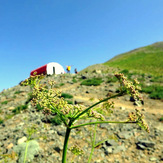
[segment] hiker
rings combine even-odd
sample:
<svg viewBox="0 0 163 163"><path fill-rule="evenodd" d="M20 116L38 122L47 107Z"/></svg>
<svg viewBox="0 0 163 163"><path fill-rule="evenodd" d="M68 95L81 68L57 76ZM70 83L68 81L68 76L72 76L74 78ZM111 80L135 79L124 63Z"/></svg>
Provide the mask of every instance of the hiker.
<svg viewBox="0 0 163 163"><path fill-rule="evenodd" d="M71 67L72 66L67 66L66 71L67 69L67 73L70 73Z"/></svg>
<svg viewBox="0 0 163 163"><path fill-rule="evenodd" d="M75 68L74 72L75 70L75 74L78 74L78 72L76 68Z"/></svg>

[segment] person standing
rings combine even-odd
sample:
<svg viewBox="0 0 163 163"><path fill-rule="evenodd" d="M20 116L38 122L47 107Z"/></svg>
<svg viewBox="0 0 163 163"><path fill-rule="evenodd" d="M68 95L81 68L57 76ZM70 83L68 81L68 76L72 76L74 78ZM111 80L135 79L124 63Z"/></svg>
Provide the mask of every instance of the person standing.
<svg viewBox="0 0 163 163"><path fill-rule="evenodd" d="M67 73L70 73L71 69L71 66L67 66L66 71L67 69Z"/></svg>
<svg viewBox="0 0 163 163"><path fill-rule="evenodd" d="M75 74L78 74L77 68L75 68L74 72L75 70Z"/></svg>

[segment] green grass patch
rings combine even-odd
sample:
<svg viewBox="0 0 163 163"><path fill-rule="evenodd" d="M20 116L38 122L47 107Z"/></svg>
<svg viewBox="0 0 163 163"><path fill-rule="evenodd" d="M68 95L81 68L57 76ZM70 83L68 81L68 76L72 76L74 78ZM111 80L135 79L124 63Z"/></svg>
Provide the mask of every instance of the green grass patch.
<svg viewBox="0 0 163 163"><path fill-rule="evenodd" d="M9 101L4 101L0 103L3 105L9 103L7 102Z"/></svg>
<svg viewBox="0 0 163 163"><path fill-rule="evenodd" d="M19 91L17 91L13 94L19 94L23 92L23 91L17 90Z"/></svg>
<svg viewBox="0 0 163 163"><path fill-rule="evenodd" d="M17 106L16 108L12 110L12 113L16 114L15 115L20 113L22 111L27 109L27 105L20 105L22 106Z"/></svg>
<svg viewBox="0 0 163 163"><path fill-rule="evenodd" d="M107 82L108 83L114 83L118 81L118 79L114 76L112 77L108 77Z"/></svg>
<svg viewBox="0 0 163 163"><path fill-rule="evenodd" d="M87 79L81 82L81 85L92 86L98 86L99 85L103 82L102 78L93 78L91 79Z"/></svg>
<svg viewBox="0 0 163 163"><path fill-rule="evenodd" d="M151 45L149 46L143 47L129 52L118 55L112 59L103 64L112 67L114 67L122 69L134 70L134 71L142 73L149 73L155 75L162 75L163 73L163 50L158 47L153 46L155 45Z"/></svg>
<svg viewBox="0 0 163 163"><path fill-rule="evenodd" d="M73 104L73 101L69 100L66 100L68 104Z"/></svg>
<svg viewBox="0 0 163 163"><path fill-rule="evenodd" d="M11 119L14 115L12 114L8 114L5 116L5 120Z"/></svg>
<svg viewBox="0 0 163 163"><path fill-rule="evenodd" d="M3 124L4 121L1 117L0 120L0 124Z"/></svg>
<svg viewBox="0 0 163 163"><path fill-rule="evenodd" d="M150 98L155 99L161 99L162 101L163 97L163 86L158 85L154 85L148 86L142 85L142 92L148 93Z"/></svg>
<svg viewBox="0 0 163 163"><path fill-rule="evenodd" d="M61 97L70 99L73 98L73 95L67 93L63 93L62 92Z"/></svg>
<svg viewBox="0 0 163 163"><path fill-rule="evenodd" d="M158 119L160 120L159 121L163 122L163 117L162 117Z"/></svg>
<svg viewBox="0 0 163 163"><path fill-rule="evenodd" d="M59 86L61 86L66 85L64 83L60 83Z"/></svg>
<svg viewBox="0 0 163 163"><path fill-rule="evenodd" d="M127 78L131 80L133 74L134 75L137 73L133 72L135 73L130 73L128 69L123 69L125 70L120 71L120 73L123 73Z"/></svg>
<svg viewBox="0 0 163 163"><path fill-rule="evenodd" d="M73 83L77 83L77 80L73 78L72 81Z"/></svg>
<svg viewBox="0 0 163 163"><path fill-rule="evenodd" d="M153 77L150 81L151 82L159 83L163 83L163 76L157 76Z"/></svg>

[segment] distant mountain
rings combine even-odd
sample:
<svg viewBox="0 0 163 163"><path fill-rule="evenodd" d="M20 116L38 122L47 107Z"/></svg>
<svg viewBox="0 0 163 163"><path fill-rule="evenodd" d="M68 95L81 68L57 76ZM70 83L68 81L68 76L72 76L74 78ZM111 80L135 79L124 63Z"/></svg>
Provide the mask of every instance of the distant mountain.
<svg viewBox="0 0 163 163"><path fill-rule="evenodd" d="M126 69L144 73L147 73L157 75L162 75L163 73L163 42L157 42L151 45L139 48L133 50L116 56L110 60L102 64L110 67L113 67L122 69Z"/></svg>

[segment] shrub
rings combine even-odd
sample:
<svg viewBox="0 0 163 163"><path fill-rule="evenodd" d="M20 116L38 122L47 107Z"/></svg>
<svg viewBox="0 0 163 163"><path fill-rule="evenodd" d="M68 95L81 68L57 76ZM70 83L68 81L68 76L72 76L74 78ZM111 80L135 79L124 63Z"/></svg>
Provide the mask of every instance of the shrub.
<svg viewBox="0 0 163 163"><path fill-rule="evenodd" d="M81 85L92 86L96 86L100 85L103 81L102 82L102 78L91 78L93 79L88 79L83 81L82 83L81 81Z"/></svg>
<svg viewBox="0 0 163 163"><path fill-rule="evenodd" d="M62 92L61 97L70 99L74 97L73 96L67 93L63 93Z"/></svg>

